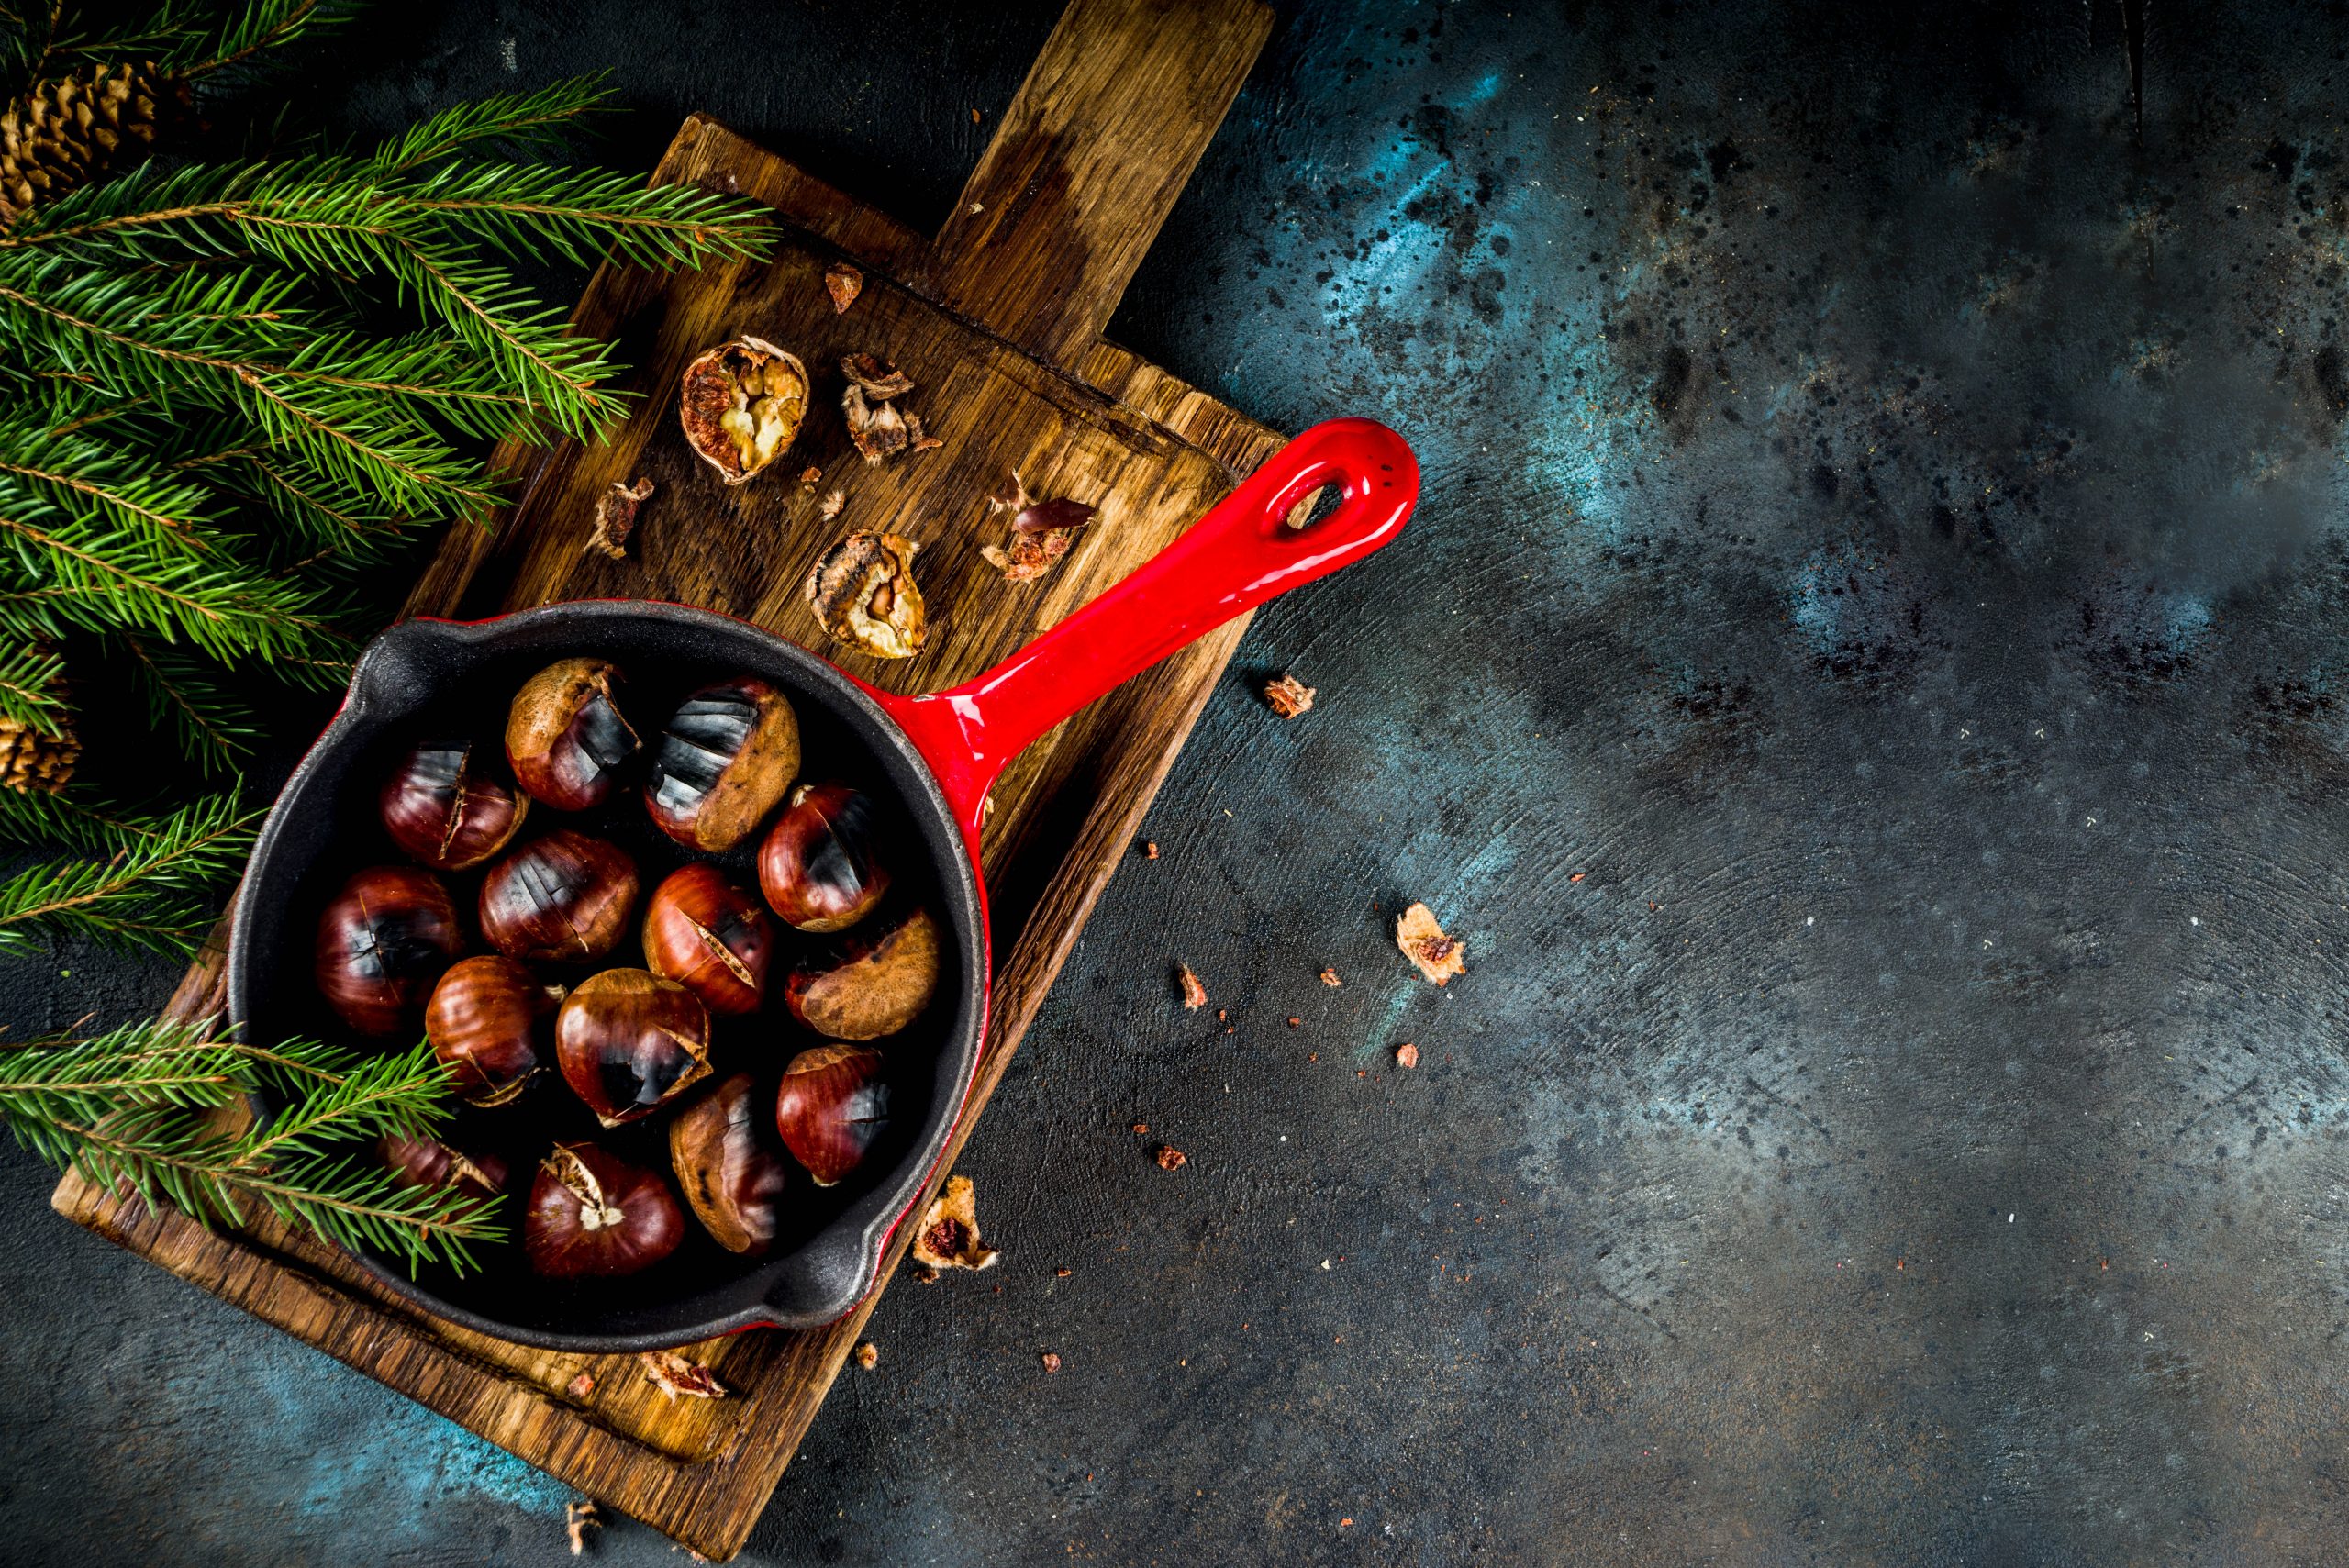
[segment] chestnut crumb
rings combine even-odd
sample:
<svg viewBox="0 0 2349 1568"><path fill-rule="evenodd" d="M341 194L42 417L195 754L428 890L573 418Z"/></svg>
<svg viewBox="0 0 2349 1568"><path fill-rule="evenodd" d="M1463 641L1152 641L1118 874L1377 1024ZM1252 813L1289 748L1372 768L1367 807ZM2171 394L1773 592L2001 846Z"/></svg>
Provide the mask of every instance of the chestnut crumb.
<svg viewBox="0 0 2349 1568"><path fill-rule="evenodd" d="M1419 1051L1414 1042L1405 1042L1397 1048L1395 1058L1398 1066L1405 1069L1414 1069L1419 1064Z"/></svg>
<svg viewBox="0 0 2349 1568"><path fill-rule="evenodd" d="M939 1272L947 1269L981 1270L994 1265L1000 1253L982 1244L975 1215L974 1186L969 1178L955 1174L928 1207L917 1232L912 1255L918 1269L930 1270L926 1278L934 1279Z"/></svg>
<svg viewBox="0 0 2349 1568"><path fill-rule="evenodd" d="M823 496L818 505L818 513L821 520L829 521L836 519L844 509L844 492L836 487Z"/></svg>
<svg viewBox="0 0 2349 1568"><path fill-rule="evenodd" d="M1155 1159L1158 1165L1163 1170L1171 1172L1183 1168L1187 1162L1187 1157L1183 1151L1170 1145L1162 1145L1156 1152Z"/></svg>
<svg viewBox="0 0 2349 1568"><path fill-rule="evenodd" d="M1097 510L1092 505L1065 498L1041 502L1029 495L1016 470L1004 488L987 499L990 515L1010 512L1013 530L1008 550L991 544L981 549L982 557L1003 573L1006 582L1025 582L1041 576L1067 553L1077 531L1092 522Z"/></svg>
<svg viewBox="0 0 2349 1568"><path fill-rule="evenodd" d="M1056 1278L1066 1278L1072 1275L1074 1270L1064 1267L1061 1267L1054 1270Z"/></svg>
<svg viewBox="0 0 2349 1568"><path fill-rule="evenodd" d="M583 1372L573 1377L566 1385L565 1392L571 1397L583 1400L592 1394L596 1385L596 1380L589 1373Z"/></svg>
<svg viewBox="0 0 2349 1568"><path fill-rule="evenodd" d="M799 477L802 486L811 491L823 476L823 470L818 466L812 464L803 470Z"/></svg>
<svg viewBox="0 0 2349 1568"><path fill-rule="evenodd" d="M1464 942L1445 935L1426 904L1414 902L1398 918L1396 930L1397 946L1429 981L1442 988L1451 978L1464 973Z"/></svg>
<svg viewBox="0 0 2349 1568"><path fill-rule="evenodd" d="M845 536L815 562L804 585L804 595L822 627L831 636L880 658L908 658L919 651L927 637L926 609L911 567L918 545L895 534L857 532Z"/></svg>
<svg viewBox="0 0 2349 1568"><path fill-rule="evenodd" d="M571 1554L574 1556L584 1555L585 1549L586 1532L592 1529L600 1529L604 1522L598 1506L590 1499L566 1506L566 1535Z"/></svg>
<svg viewBox="0 0 2349 1568"><path fill-rule="evenodd" d="M856 1344L852 1358L859 1369L872 1371L877 1363L879 1357L877 1347L874 1342L867 1340Z"/></svg>
<svg viewBox="0 0 2349 1568"><path fill-rule="evenodd" d="M1319 973L1319 978L1326 986L1336 987L1341 985L1341 981L1332 967L1324 967Z"/></svg>
<svg viewBox="0 0 2349 1568"><path fill-rule="evenodd" d="M640 508L657 488L650 477L640 477L632 486L615 482L598 497L594 515L594 530L585 549L612 560L624 560Z"/></svg>
<svg viewBox="0 0 2349 1568"><path fill-rule="evenodd" d="M903 451L931 450L943 444L925 432L918 417L899 408L894 400L913 390L914 383L892 364L867 351L843 357L840 366L848 384L842 395L843 415L852 440L868 465L875 465Z"/></svg>
<svg viewBox="0 0 2349 1568"><path fill-rule="evenodd" d="M1048 1374L1055 1373L1060 1371L1063 1363L1061 1356L1055 1352L1043 1351L1040 1358L1044 1372Z"/></svg>
<svg viewBox="0 0 2349 1568"><path fill-rule="evenodd" d="M648 1378L672 1400L681 1396L715 1399L727 1397L729 1391L707 1368L668 1350L640 1352L640 1358Z"/></svg>
<svg viewBox="0 0 2349 1568"><path fill-rule="evenodd" d="M1278 717L1286 720L1302 714L1312 707L1317 689L1305 685L1290 674L1284 674L1267 684L1263 689L1264 699Z"/></svg>
<svg viewBox="0 0 2349 1568"><path fill-rule="evenodd" d="M1201 980L1187 963L1178 963L1176 975L1186 1010L1194 1010L1205 1006L1208 1000L1208 994Z"/></svg>
<svg viewBox="0 0 2349 1568"><path fill-rule="evenodd" d="M826 267L822 275L823 284L831 300L836 315L844 314L859 296L863 282L863 274L860 269L845 261L836 261Z"/></svg>
<svg viewBox="0 0 2349 1568"><path fill-rule="evenodd" d="M1130 1130L1136 1135L1146 1135L1150 1130L1148 1122L1139 1120L1131 1124Z"/></svg>
<svg viewBox="0 0 2349 1568"><path fill-rule="evenodd" d="M1159 858L1159 849L1154 840L1144 840L1142 846L1144 858L1150 860L1155 860Z"/></svg>

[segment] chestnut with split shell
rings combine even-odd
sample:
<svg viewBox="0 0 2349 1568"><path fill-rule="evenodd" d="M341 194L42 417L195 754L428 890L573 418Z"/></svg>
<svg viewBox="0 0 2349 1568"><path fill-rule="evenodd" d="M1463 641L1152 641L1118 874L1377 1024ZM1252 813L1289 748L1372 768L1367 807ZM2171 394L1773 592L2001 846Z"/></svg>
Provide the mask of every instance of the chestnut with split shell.
<svg viewBox="0 0 2349 1568"><path fill-rule="evenodd" d="M507 758L515 776L530 796L559 811L584 811L603 804L618 785L621 771L640 748L640 739L619 710L615 693L623 677L617 664L583 656L548 665L527 681L511 704L505 737Z"/></svg>
<svg viewBox="0 0 2349 1568"><path fill-rule="evenodd" d="M941 940L938 924L927 909L918 909L891 927L846 938L833 952L804 961L786 980L784 1000L794 1016L808 1028L832 1040L868 1040L896 1033L914 1022L934 995L940 980Z"/></svg>
<svg viewBox="0 0 2349 1568"><path fill-rule="evenodd" d="M745 484L773 463L791 443L804 420L809 399L809 380L804 365L794 354L761 339L746 336L704 351L688 365L682 377L679 419L689 445L730 486Z"/></svg>
<svg viewBox="0 0 2349 1568"><path fill-rule="evenodd" d="M876 851L877 815L870 795L843 783L805 784L794 790L762 846L759 862L760 884L770 907L792 928L812 933L836 932L855 924L872 911L891 886L891 873Z"/></svg>
<svg viewBox="0 0 2349 1568"><path fill-rule="evenodd" d="M462 1096L475 1106L493 1107L507 1104L520 1095L543 1066L540 1040L562 995L562 987L543 983L519 962L499 953L462 959L442 975L425 1009L425 1034L438 1059L452 1070Z"/></svg>
<svg viewBox="0 0 2349 1568"><path fill-rule="evenodd" d="M566 996L556 1019L557 1062L566 1082L607 1129L648 1118L709 1073L709 1021L702 1003L682 985L641 969L618 968L594 974Z"/></svg>
<svg viewBox="0 0 2349 1568"><path fill-rule="evenodd" d="M505 1188L511 1172L505 1160L485 1152L469 1152L438 1138L386 1135L377 1140L377 1154L398 1179L409 1185L430 1189L450 1188L470 1197L485 1200L496 1197Z"/></svg>
<svg viewBox="0 0 2349 1568"><path fill-rule="evenodd" d="M796 713L785 694L764 679L746 675L706 686L689 695L673 716L655 751L644 797L653 821L670 838L689 848L720 854L748 838L789 787L800 766L800 737Z"/></svg>
<svg viewBox="0 0 2349 1568"><path fill-rule="evenodd" d="M428 740L406 752L379 791L379 811L386 831L402 851L430 869L446 872L464 871L484 862L504 849L525 820L530 799L505 777L502 755L491 768L473 741L462 740Z"/></svg>
<svg viewBox="0 0 2349 1568"><path fill-rule="evenodd" d="M635 862L615 844L564 828L524 844L491 867L479 892L478 917L483 936L501 952L522 961L586 962L607 956L625 935L640 886Z"/></svg>
<svg viewBox="0 0 2349 1568"><path fill-rule="evenodd" d="M762 1106L751 1074L739 1073L719 1083L680 1115L668 1129L672 1160L677 1181L697 1218L718 1244L738 1254L756 1255L768 1250L779 1229L779 1201L788 1183L788 1166L768 1145L762 1126Z"/></svg>
<svg viewBox="0 0 2349 1568"><path fill-rule="evenodd" d="M319 917L314 951L313 977L324 999L346 1026L365 1036L383 1038L412 1030L437 980L463 946L453 906L445 887L429 872L411 866L383 866L359 871L347 881Z"/></svg>
<svg viewBox="0 0 2349 1568"><path fill-rule="evenodd" d="M613 1277L633 1273L659 1263L677 1249L686 1234L681 1207L658 1173L630 1164L589 1142L558 1143L540 1163L530 1193L522 1238L531 1268L549 1278Z"/></svg>
<svg viewBox="0 0 2349 1568"><path fill-rule="evenodd" d="M754 1013L763 1001L775 940L771 917L750 894L733 885L716 867L696 861L680 868L663 880L649 899L641 940L651 971L686 987L714 1014L733 1015Z"/></svg>
<svg viewBox="0 0 2349 1568"><path fill-rule="evenodd" d="M818 1186L831 1186L854 1171L891 1123L891 1095L882 1052L866 1047L832 1042L799 1053L786 1067L776 1098L776 1128L785 1146Z"/></svg>

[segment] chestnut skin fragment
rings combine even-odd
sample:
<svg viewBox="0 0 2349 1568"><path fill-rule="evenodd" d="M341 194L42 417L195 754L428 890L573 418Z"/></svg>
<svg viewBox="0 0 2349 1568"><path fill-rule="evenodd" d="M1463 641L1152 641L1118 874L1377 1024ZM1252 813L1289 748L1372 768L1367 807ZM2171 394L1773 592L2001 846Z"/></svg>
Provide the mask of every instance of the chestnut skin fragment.
<svg viewBox="0 0 2349 1568"><path fill-rule="evenodd" d="M748 838L792 784L800 765L800 733L796 713L785 694L758 677L743 676L701 688L686 697L670 721L654 752L645 799L653 822L670 838L690 849L720 854Z"/></svg>
<svg viewBox="0 0 2349 1568"><path fill-rule="evenodd" d="M636 1273L663 1261L681 1244L686 1232L682 1209L659 1173L631 1165L589 1142L557 1144L540 1164L530 1193L524 1225L524 1248L532 1270L548 1278L614 1277Z"/></svg>
<svg viewBox="0 0 2349 1568"><path fill-rule="evenodd" d="M563 828L518 848L490 869L480 890L477 917L484 939L508 957L529 962L590 962L609 953L626 933L640 886L635 862L616 844Z"/></svg>
<svg viewBox="0 0 2349 1568"><path fill-rule="evenodd" d="M453 1189L467 1196L487 1201L503 1192L511 1173L505 1160L487 1153L469 1153L441 1140L429 1137L407 1138L386 1134L376 1142L378 1155L396 1177L413 1187Z"/></svg>
<svg viewBox="0 0 2349 1568"><path fill-rule="evenodd" d="M649 900L641 940L651 971L686 987L714 1014L740 1015L755 1012L763 1003L776 936L770 915L750 894L735 886L714 866L697 861L679 868L663 880Z"/></svg>
<svg viewBox="0 0 2349 1568"><path fill-rule="evenodd" d="M804 364L793 354L760 339L745 336L703 352L685 370L681 383L680 420L689 446L730 486L744 484L772 464L792 443L805 417L809 398L809 381Z"/></svg>
<svg viewBox="0 0 2349 1568"><path fill-rule="evenodd" d="M887 1128L891 1118L891 1096L883 1053L866 1047L831 1042L799 1053L786 1067L775 1102L776 1127L785 1145L818 1186L830 1187L854 1171Z"/></svg>
<svg viewBox="0 0 2349 1568"><path fill-rule="evenodd" d="M918 909L888 929L848 939L833 954L807 959L789 976L785 988L785 1004L799 1022L831 1040L867 1040L896 1033L915 1021L937 991L941 967L941 939L937 923L927 909Z"/></svg>
<svg viewBox="0 0 2349 1568"><path fill-rule="evenodd" d="M561 996L561 989L543 983L519 962L502 954L485 954L461 960L440 977L425 1009L425 1033L438 1059L451 1069L462 1097L475 1106L493 1107L508 1104L519 1095L543 1067L540 1040Z"/></svg>
<svg viewBox="0 0 2349 1568"><path fill-rule="evenodd" d="M379 811L387 833L404 852L430 869L445 872L465 871L490 860L507 846L526 818L530 798L510 781L485 768L478 747L464 740L428 740L411 750L386 778L379 793Z"/></svg>
<svg viewBox="0 0 2349 1568"><path fill-rule="evenodd" d="M615 792L622 767L640 750L640 740L620 712L615 694L624 676L610 662L583 657L556 662L529 678L512 701L505 738L507 759L516 778L531 797L558 811L584 811L603 804Z"/></svg>
<svg viewBox="0 0 2349 1568"><path fill-rule="evenodd" d="M730 1251L748 1256L762 1254L772 1245L779 1227L779 1200L788 1183L788 1165L764 1142L759 1099L751 1074L737 1073L718 1084L680 1115L668 1130L674 1172L692 1210L715 1240Z"/></svg>
<svg viewBox="0 0 2349 1568"><path fill-rule="evenodd" d="M911 567L918 544L892 533L852 532L837 542L814 564L804 585L804 595L826 633L878 658L908 658L920 651L927 636L926 609Z"/></svg>
<svg viewBox="0 0 2349 1568"><path fill-rule="evenodd" d="M684 986L641 969L616 968L593 975L567 995L556 1018L557 1062L567 1084L607 1129L640 1120L656 1112L709 1073L709 1025L707 1008Z"/></svg>
<svg viewBox="0 0 2349 1568"><path fill-rule="evenodd" d="M463 946L452 903L445 888L431 873L413 866L381 866L360 871L349 878L320 916L314 951L314 979L324 999L345 1025L362 1035L381 1039L412 1031L437 981Z"/></svg>
<svg viewBox="0 0 2349 1568"><path fill-rule="evenodd" d="M868 915L889 889L893 877L875 850L877 813L869 795L842 783L805 784L794 790L761 847L759 882L769 906L788 925L806 933L830 933L845 929Z"/></svg>

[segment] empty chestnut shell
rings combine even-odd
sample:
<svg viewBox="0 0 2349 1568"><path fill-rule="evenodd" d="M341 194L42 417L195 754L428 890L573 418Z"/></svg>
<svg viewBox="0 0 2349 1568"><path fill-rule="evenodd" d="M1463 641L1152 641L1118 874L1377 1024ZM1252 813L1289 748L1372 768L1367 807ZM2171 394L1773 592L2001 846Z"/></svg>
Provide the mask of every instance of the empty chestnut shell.
<svg viewBox="0 0 2349 1568"><path fill-rule="evenodd" d="M425 1033L438 1058L452 1069L462 1098L478 1106L505 1106L520 1095L542 1066L540 1040L562 995L562 988L542 983L522 963L500 953L466 958L450 968L436 985L424 1013Z"/></svg>
<svg viewBox="0 0 2349 1568"><path fill-rule="evenodd" d="M565 1081L607 1129L647 1118L708 1074L708 1015L700 1001L679 984L640 969L616 968L592 976L569 994L558 1013L556 1029L557 1060Z"/></svg>
<svg viewBox="0 0 2349 1568"><path fill-rule="evenodd" d="M680 419L690 447L731 486L748 482L787 450L804 419L810 392L807 373L797 357L763 339L747 336L706 350L690 363L681 378Z"/></svg>
<svg viewBox="0 0 2349 1568"><path fill-rule="evenodd" d="M408 866L383 866L353 873L325 909L317 925L313 976L324 998L345 1025L364 1036L386 1037L412 1030L437 980L463 946L453 906L445 888L429 872Z"/></svg>
<svg viewBox="0 0 2349 1568"><path fill-rule="evenodd" d="M541 1162L533 1184L524 1224L524 1246L531 1266L540 1274L553 1278L609 1277L633 1273L661 1262L676 1250L686 1233L682 1209L658 1173L630 1165L592 1143L558 1143Z"/></svg>
<svg viewBox="0 0 2349 1568"><path fill-rule="evenodd" d="M640 740L620 713L614 693L623 677L617 664L591 658L573 658L551 664L528 680L512 702L504 741L513 773L530 796L559 811L584 811L604 803L618 786L619 771L640 750Z"/></svg>
<svg viewBox="0 0 2349 1568"><path fill-rule="evenodd" d="M591 962L609 953L626 933L640 885L633 859L612 843L567 828L550 833L515 850L488 871L480 892L477 915L484 937L508 957L533 962Z"/></svg>
<svg viewBox="0 0 2349 1568"><path fill-rule="evenodd" d="M379 791L379 810L386 831L402 851L429 868L448 872L466 870L484 862L505 848L525 819L530 800L508 780L494 775L505 770L502 756L491 772L472 742L464 740L426 740L406 754Z"/></svg>
<svg viewBox="0 0 2349 1568"><path fill-rule="evenodd" d="M641 940L651 971L686 987L714 1014L737 1015L756 1011L763 999L775 938L771 917L759 902L707 862L690 862L672 873L656 888L648 903Z"/></svg>
<svg viewBox="0 0 2349 1568"><path fill-rule="evenodd" d="M913 573L913 559L920 545L897 534L856 531L844 536L816 561L803 584L803 594L820 625L829 635L878 658L909 658L918 652L927 639L926 606Z"/></svg>
<svg viewBox="0 0 2349 1568"><path fill-rule="evenodd" d="M511 1173L506 1161L492 1154L467 1152L441 1140L427 1137L412 1138L386 1135L377 1141L377 1153L396 1177L411 1185L427 1188L452 1188L469 1196L486 1200L499 1195Z"/></svg>
<svg viewBox="0 0 2349 1568"><path fill-rule="evenodd" d="M668 1131L675 1177L696 1216L719 1245L742 1255L763 1252L774 1240L779 1223L778 1202L787 1184L787 1165L765 1140L753 1080L749 1073L737 1073L719 1083L679 1116Z"/></svg>
<svg viewBox="0 0 2349 1568"><path fill-rule="evenodd" d="M918 909L893 927L870 936L851 936L834 953L805 961L785 982L785 1000L792 1014L809 1028L833 1040L865 1040L896 1033L913 1022L936 993L941 972L941 942L937 923L926 909Z"/></svg>
<svg viewBox="0 0 2349 1568"><path fill-rule="evenodd" d="M868 915L891 886L890 873L875 855L876 814L870 796L844 784L826 783L798 785L769 832L760 852L759 877L767 903L789 926L805 932L826 933L842 930Z"/></svg>
<svg viewBox="0 0 2349 1568"><path fill-rule="evenodd" d="M791 785L801 761L796 715L784 693L761 678L745 676L707 686L688 696L672 717L655 751L645 796L653 821L670 837L686 847L718 854L747 838Z"/></svg>
<svg viewBox="0 0 2349 1568"><path fill-rule="evenodd" d="M801 1052L787 1066L776 1098L776 1127L785 1145L818 1186L831 1186L853 1171L890 1124L890 1096L883 1054L870 1048L833 1042Z"/></svg>

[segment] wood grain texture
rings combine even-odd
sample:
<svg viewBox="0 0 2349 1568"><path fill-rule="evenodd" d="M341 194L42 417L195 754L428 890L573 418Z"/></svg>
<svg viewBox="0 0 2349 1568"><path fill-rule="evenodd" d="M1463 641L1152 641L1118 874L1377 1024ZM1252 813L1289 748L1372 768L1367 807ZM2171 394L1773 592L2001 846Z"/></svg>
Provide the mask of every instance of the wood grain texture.
<svg viewBox="0 0 2349 1568"><path fill-rule="evenodd" d="M774 261L668 278L600 268L573 317L581 329L620 339L646 405L607 447L499 451L516 502L485 526L453 528L408 599L407 613L476 616L559 598L613 595L677 598L753 618L895 691L933 689L974 673L1069 613L1152 554L1279 445L1279 437L1097 335L1270 27L1254 0L1188 6L1078 0L1053 34L972 184L1053 165L1065 173L994 228L1019 268L1059 282L1071 309L1040 309L1034 291L985 278L992 239L949 230L953 265L933 265L930 242L700 116L686 121L654 178L741 192L773 206L788 228ZM687 1349L733 1391L724 1401L664 1399L631 1357L585 1357L519 1347L442 1322L390 1294L342 1253L271 1223L221 1235L68 1177L54 1195L59 1211L413 1397L607 1504L716 1559L739 1551L879 1298L824 1330L749 1333ZM976 1083L940 1171L950 1170L1246 626L1236 621L1096 704L1031 749L998 783L983 852L995 916L995 1006ZM794 347L817 378L817 406L794 449L757 482L730 492L685 450L674 419L676 374L697 350L746 329ZM918 574L936 622L931 647L909 662L847 657L819 633L798 595L814 554L846 528L886 526L923 541ZM983 500L1016 466L1035 494L1097 500L1103 515L1051 577L1009 586L976 553L1004 536ZM947 445L868 469L849 447L837 407L839 354L863 348L894 358L918 383L905 401ZM605 484L645 474L660 484L624 563L584 554L594 496ZM173 1017L201 1018L221 1011L223 951L217 933L171 1001ZM818 279L838 255L867 269L865 294L837 317ZM837 524L817 517L819 497L838 485L846 504ZM881 1278L893 1276L913 1233L901 1227Z"/></svg>

